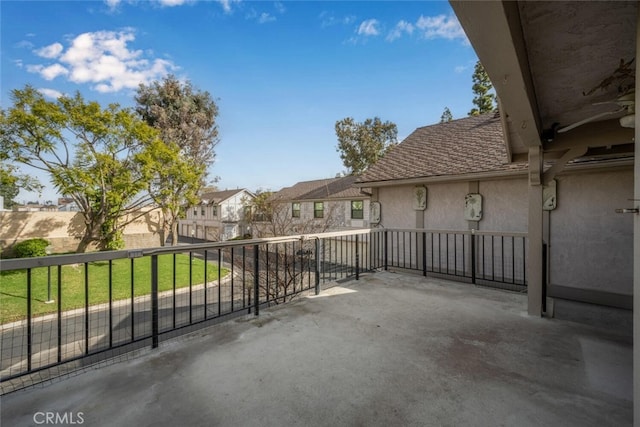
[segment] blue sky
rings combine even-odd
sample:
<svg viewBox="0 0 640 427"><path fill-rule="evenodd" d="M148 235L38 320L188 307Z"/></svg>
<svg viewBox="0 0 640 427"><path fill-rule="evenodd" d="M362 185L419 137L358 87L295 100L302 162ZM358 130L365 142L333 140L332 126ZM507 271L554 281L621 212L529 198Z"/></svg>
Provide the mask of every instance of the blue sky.
<svg viewBox="0 0 640 427"><path fill-rule="evenodd" d="M0 2L1 54L1 108L10 106L10 91L31 84L50 97L80 91L86 99L132 107L135 88L170 73L191 81L196 88L208 91L219 105L220 141L211 174L221 178L217 187L279 190L300 181L331 177L344 170L336 148L335 121L350 116L360 121L377 116L397 124L400 141L416 128L438 122L446 105L457 119L465 116L472 107L471 77L476 57L447 2L395 1L315 2L299 1L196 1L174 0L150 1L122 0L94 1L5 1ZM56 194L49 184L39 200L55 200ZM17 201L36 200L39 196L22 192Z"/></svg>

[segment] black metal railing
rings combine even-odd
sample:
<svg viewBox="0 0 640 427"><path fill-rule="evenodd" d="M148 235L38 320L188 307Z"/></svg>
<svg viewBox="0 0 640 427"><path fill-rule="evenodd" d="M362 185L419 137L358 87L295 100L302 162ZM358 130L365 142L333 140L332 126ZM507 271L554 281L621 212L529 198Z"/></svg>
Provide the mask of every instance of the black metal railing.
<svg viewBox="0 0 640 427"><path fill-rule="evenodd" d="M0 380L1 394L39 382L136 349L158 346L160 341L218 322L235 315L255 313L270 305L285 303L304 293L315 293L342 280L359 277L362 272L389 268L419 271L423 274L518 290L526 289L525 259L526 235L418 230L374 229L228 242L206 243L137 250L65 255L26 259L0 260L1 279L0 284Z"/></svg>
<svg viewBox="0 0 640 427"><path fill-rule="evenodd" d="M527 237L526 233L504 233L471 231L448 231L404 229L383 229L373 231L371 238L376 244L374 266L379 267L421 271L423 275L439 276L513 291L526 291L526 257ZM378 247L381 241L382 248Z"/></svg>

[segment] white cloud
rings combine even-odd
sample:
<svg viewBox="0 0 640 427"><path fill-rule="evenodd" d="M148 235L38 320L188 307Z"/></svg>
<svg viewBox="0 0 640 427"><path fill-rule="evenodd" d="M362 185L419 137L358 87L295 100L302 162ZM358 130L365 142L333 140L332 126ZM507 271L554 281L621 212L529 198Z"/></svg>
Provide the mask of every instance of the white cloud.
<svg viewBox="0 0 640 427"><path fill-rule="evenodd" d="M149 0L151 3L159 5L161 7L171 7L180 6L187 3L191 3L196 0ZM118 9L118 8L123 2L129 4L135 5L139 0L103 0L104 2L112 12ZM237 1L235 0L226 0L226 2L233 1Z"/></svg>
<svg viewBox="0 0 640 427"><path fill-rule="evenodd" d="M25 40L21 40L23 41L18 42L14 45L16 48L20 48L33 49L34 45L31 41Z"/></svg>
<svg viewBox="0 0 640 427"><path fill-rule="evenodd" d="M170 7L179 6L184 4L187 3L187 0L157 0L158 2L161 6Z"/></svg>
<svg viewBox="0 0 640 427"><path fill-rule="evenodd" d="M274 3L274 7L278 13L283 14L286 10L286 9L283 3L279 1L277 1Z"/></svg>
<svg viewBox="0 0 640 427"><path fill-rule="evenodd" d="M125 89L136 89L140 83L146 83L161 78L177 68L172 62L162 59L145 58L142 50L131 50L128 45L136 39L132 29L128 29L119 32L103 31L81 34L73 39L70 46L64 52L64 46L58 53L58 62L50 65L41 64L27 65L27 71L38 74L46 80L52 80L60 76L65 76L72 82L82 84L93 84L93 89L102 92L115 92ZM47 50L51 45L42 49Z"/></svg>
<svg viewBox="0 0 640 427"><path fill-rule="evenodd" d="M112 10L116 9L121 2L121 0L104 0L104 3L108 6L110 10Z"/></svg>
<svg viewBox="0 0 640 427"><path fill-rule="evenodd" d="M460 39L467 43L468 43L467 37L455 16L451 15L448 16L442 15L436 16L420 16L415 26L420 30L421 30L424 37L429 39L442 38L450 40Z"/></svg>
<svg viewBox="0 0 640 427"><path fill-rule="evenodd" d="M59 76L63 75L67 75L69 73L68 69L61 65L57 63L47 67L43 67L39 72L44 79L49 81L54 79Z"/></svg>
<svg viewBox="0 0 640 427"><path fill-rule="evenodd" d="M339 24L345 25L349 25L355 22L355 16L349 15L339 19L329 12L323 10L318 17L321 22L321 28L324 28Z"/></svg>
<svg viewBox="0 0 640 427"><path fill-rule="evenodd" d="M224 11L224 12L228 14L232 12L232 5L234 4L238 4L242 1L240 0L216 0L222 7Z"/></svg>
<svg viewBox="0 0 640 427"><path fill-rule="evenodd" d="M357 31L357 35L371 36L375 36L379 34L378 25L379 25L379 21L375 19L370 19L362 22L359 27Z"/></svg>
<svg viewBox="0 0 640 427"><path fill-rule="evenodd" d="M48 88L38 88L40 89L36 89L46 97L53 99L57 99L62 96L64 94L56 90Z"/></svg>
<svg viewBox="0 0 640 427"><path fill-rule="evenodd" d="M389 41L393 41L401 37L404 33L411 35L414 30L415 26L407 21L401 20L396 25L392 31L387 35L386 40Z"/></svg>
<svg viewBox="0 0 640 427"><path fill-rule="evenodd" d="M41 57L50 59L55 58L59 56L63 49L63 45L57 42L34 51L35 54Z"/></svg>
<svg viewBox="0 0 640 427"><path fill-rule="evenodd" d="M260 14L260 15L258 18L258 23L263 24L263 23L272 22L276 20L276 18L268 13L264 12Z"/></svg>
<svg viewBox="0 0 640 427"><path fill-rule="evenodd" d="M459 66L454 67L454 72L459 74L463 72L469 68L468 66L463 66L459 65Z"/></svg>

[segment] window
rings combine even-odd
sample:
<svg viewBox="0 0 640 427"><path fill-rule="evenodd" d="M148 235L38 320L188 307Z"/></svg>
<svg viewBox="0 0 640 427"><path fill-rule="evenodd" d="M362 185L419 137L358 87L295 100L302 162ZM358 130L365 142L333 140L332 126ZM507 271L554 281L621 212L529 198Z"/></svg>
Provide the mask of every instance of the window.
<svg viewBox="0 0 640 427"><path fill-rule="evenodd" d="M299 202L296 202L292 203L292 217L295 218L300 218L300 210L301 210Z"/></svg>
<svg viewBox="0 0 640 427"><path fill-rule="evenodd" d="M351 219L363 219L363 201L351 201Z"/></svg>
<svg viewBox="0 0 640 427"><path fill-rule="evenodd" d="M212 213L214 217L217 217L217 210L218 206L217 205L213 205L212 208Z"/></svg>
<svg viewBox="0 0 640 427"><path fill-rule="evenodd" d="M201 209L201 216L205 216L205 209L203 206Z"/></svg>
<svg viewBox="0 0 640 427"><path fill-rule="evenodd" d="M194 217L197 216L197 209L194 209L193 211L193 215Z"/></svg>
<svg viewBox="0 0 640 427"><path fill-rule="evenodd" d="M324 214L324 206L323 202L314 202L314 218L323 218Z"/></svg>

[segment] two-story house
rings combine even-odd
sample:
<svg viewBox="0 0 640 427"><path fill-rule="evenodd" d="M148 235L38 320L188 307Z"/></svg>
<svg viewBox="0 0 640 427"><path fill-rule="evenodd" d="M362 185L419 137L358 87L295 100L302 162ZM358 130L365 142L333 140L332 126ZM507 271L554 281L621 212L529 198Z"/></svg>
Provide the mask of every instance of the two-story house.
<svg viewBox="0 0 640 427"><path fill-rule="evenodd" d="M279 221L282 229L261 234L283 234L300 233L368 227L369 223L369 205L370 195L367 190L353 187L356 177L352 176L334 178L299 182L292 186L284 188L270 196L270 202L275 215L280 217L271 221L274 222Z"/></svg>
<svg viewBox="0 0 640 427"><path fill-rule="evenodd" d="M201 240L218 241L227 240L250 233L245 216L245 207L255 196L246 189L237 189L202 193L201 200L199 204L189 207L186 212L186 218L179 221L179 235Z"/></svg>

